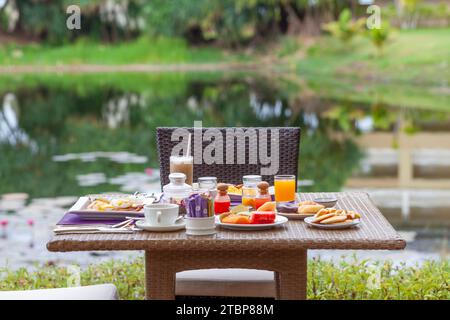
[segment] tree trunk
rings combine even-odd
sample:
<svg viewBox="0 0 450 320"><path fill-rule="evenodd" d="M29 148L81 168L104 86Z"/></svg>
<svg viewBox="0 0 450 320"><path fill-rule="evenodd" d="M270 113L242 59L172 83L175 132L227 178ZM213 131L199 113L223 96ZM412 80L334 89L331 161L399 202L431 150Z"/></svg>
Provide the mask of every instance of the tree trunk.
<svg viewBox="0 0 450 320"><path fill-rule="evenodd" d="M287 18L288 24L287 33L290 34L300 33L302 27L302 23L295 10L290 2L286 2L288 3L283 3L283 6L288 15Z"/></svg>

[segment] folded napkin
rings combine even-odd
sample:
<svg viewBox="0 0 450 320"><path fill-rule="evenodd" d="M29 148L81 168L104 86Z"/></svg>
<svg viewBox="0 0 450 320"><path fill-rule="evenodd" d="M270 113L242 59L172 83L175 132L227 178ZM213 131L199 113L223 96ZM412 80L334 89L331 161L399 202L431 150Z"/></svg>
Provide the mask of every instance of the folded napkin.
<svg viewBox="0 0 450 320"><path fill-rule="evenodd" d="M127 219L123 218L120 218L108 220L85 220L81 219L78 215L71 213L67 212L57 224L58 225L108 225L112 225L116 224L121 221L125 221Z"/></svg>

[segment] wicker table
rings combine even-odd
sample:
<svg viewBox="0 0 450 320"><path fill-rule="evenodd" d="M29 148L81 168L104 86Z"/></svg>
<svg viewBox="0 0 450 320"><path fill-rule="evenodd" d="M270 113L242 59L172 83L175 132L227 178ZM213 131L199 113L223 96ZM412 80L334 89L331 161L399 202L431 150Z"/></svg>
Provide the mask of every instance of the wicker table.
<svg viewBox="0 0 450 320"><path fill-rule="evenodd" d="M315 197L334 196L339 199L337 208L350 209L360 212L362 216L360 227L343 230L321 230L308 227L302 220L292 220L282 227L264 231L249 231L245 232L220 229L215 236L188 236L183 231L163 233L138 232L134 234L105 234L61 235L55 236L47 245L48 250L61 252L74 251L119 250L145 250L146 286L146 298L151 299L175 299L175 276L177 272L196 269L219 268L246 268L270 270L274 271L278 299L306 299L307 257L307 249L386 249L393 250L405 248L405 243L372 202L366 193L357 193L300 193L301 200L309 200Z"/></svg>

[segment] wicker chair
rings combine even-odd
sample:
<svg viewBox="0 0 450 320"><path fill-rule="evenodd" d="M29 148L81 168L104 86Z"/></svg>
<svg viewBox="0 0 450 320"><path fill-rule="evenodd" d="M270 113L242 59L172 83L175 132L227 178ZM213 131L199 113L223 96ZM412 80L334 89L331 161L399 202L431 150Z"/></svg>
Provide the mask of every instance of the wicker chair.
<svg viewBox="0 0 450 320"><path fill-rule="evenodd" d="M256 148L257 146L250 145L249 139L246 139L246 143L243 145L238 144L235 150L230 150L225 141L226 130L242 129L246 131L251 128L225 128L202 128L202 134L209 129L215 129L219 130L223 137L223 153L224 157L228 152L233 152L234 158L233 164L194 164L194 183L199 177L206 176L216 176L219 182L224 182L236 184L242 183L242 176L252 174L260 174L261 164L248 164L249 155L251 148ZM300 128L296 127L273 127L269 128L252 128L258 133L262 130L268 130L268 135L267 142L271 137L271 129L279 131L279 167L278 174L284 174L297 175L298 171L298 162L300 139ZM171 127L161 127L157 129L157 140L159 156L161 185L169 183L168 176L170 172L170 157L172 152L172 148L180 142L178 141L171 141L171 137L174 130L179 128ZM237 157L238 153L245 153L245 164L237 164ZM273 185L273 175L265 176L263 174L263 179ZM210 141L203 141L202 150L211 143ZM194 150L194 139L191 139L191 150ZM193 128L181 128L187 130L193 134ZM268 155L271 152L270 143L268 143Z"/></svg>
<svg viewBox="0 0 450 320"><path fill-rule="evenodd" d="M212 269L208 270L194 270L178 273L176 277L176 296L183 296L249 297L258 297L267 298L276 296L276 286L273 272L262 270L228 269ZM263 128L266 129L279 129L279 174L285 174L298 175L298 162L300 139L300 128ZM242 176L248 174L260 174L260 166L253 164L214 164L210 165L200 164L194 166L194 181L203 176L217 176L218 181L238 184L242 183ZM170 156L173 148L179 141L171 141L172 132L177 128L157 128L157 137L160 166L161 185L167 184L170 171ZM247 163L250 148L255 147L247 142L245 145L238 145L235 155L235 161L237 152L245 152L245 158ZM273 183L273 175L269 176L263 176L263 180ZM225 131L232 128L213 128L219 130L225 137ZM202 150L207 145L212 142L203 142ZM187 128L189 132L193 133L193 128ZM203 133L210 128L202 128ZM190 149L193 150L193 138ZM258 131L262 128L254 128ZM231 150L225 150L224 154ZM247 128L240 128L247 131Z"/></svg>

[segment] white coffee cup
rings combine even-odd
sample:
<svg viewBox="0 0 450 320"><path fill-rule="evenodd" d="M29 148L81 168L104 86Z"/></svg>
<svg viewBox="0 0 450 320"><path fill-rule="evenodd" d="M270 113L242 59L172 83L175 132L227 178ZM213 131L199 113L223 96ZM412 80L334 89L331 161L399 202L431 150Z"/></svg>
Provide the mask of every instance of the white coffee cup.
<svg viewBox="0 0 450 320"><path fill-rule="evenodd" d="M179 214L179 205L175 204L150 204L144 206L145 221L150 225L155 226L169 226L175 224Z"/></svg>

